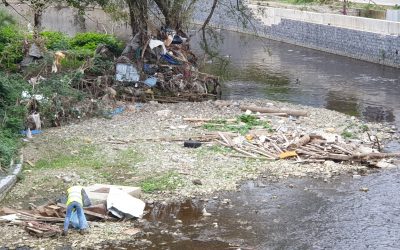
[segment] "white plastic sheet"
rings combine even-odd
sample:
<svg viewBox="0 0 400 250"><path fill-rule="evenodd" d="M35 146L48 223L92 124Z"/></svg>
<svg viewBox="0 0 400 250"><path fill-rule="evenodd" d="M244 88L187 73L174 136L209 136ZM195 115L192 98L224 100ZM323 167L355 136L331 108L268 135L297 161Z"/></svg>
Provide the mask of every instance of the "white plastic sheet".
<svg viewBox="0 0 400 250"><path fill-rule="evenodd" d="M107 198L107 210L111 212L111 213L119 218L140 218L143 216L143 212L145 208L145 204L142 200L135 198L128 194L116 188L110 188L109 194Z"/></svg>

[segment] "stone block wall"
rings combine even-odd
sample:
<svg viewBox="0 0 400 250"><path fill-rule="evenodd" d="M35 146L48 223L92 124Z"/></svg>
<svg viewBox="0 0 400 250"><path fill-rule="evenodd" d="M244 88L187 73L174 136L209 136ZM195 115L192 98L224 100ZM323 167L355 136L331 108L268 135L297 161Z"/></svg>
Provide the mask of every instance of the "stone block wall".
<svg viewBox="0 0 400 250"><path fill-rule="evenodd" d="M363 30L352 29L318 23L308 22L291 18L283 18L277 11L269 10L267 18L259 18L260 14L247 10L246 14L249 15L252 25L238 21L234 17L240 16L240 12L234 13L234 7L237 0L224 0L224 4L220 5L210 23L215 26L248 33L253 33L257 32L259 36L331 53L394 67L400 68L400 37L397 35L370 32ZM194 21L200 23L205 19L207 13L199 11L195 13ZM211 2L203 0L197 8L209 11ZM376 27L382 23L379 19ZM372 19L367 22L374 22L374 19ZM339 14L337 18L342 18ZM340 19L335 21L340 23Z"/></svg>

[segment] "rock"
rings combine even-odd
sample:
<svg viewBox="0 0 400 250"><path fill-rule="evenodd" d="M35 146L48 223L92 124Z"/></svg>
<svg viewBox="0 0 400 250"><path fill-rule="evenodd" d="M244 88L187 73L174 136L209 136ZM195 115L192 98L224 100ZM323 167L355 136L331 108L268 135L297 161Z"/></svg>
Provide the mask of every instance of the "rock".
<svg viewBox="0 0 400 250"><path fill-rule="evenodd" d="M72 180L69 176L65 176L61 179L65 182L63 183L71 183L72 181Z"/></svg>
<svg viewBox="0 0 400 250"><path fill-rule="evenodd" d="M353 174L353 179L361 179L361 175L355 174L354 176Z"/></svg>
<svg viewBox="0 0 400 250"><path fill-rule="evenodd" d="M177 219L176 221L175 219L175 223L180 224L184 223L182 221L182 220Z"/></svg>
<svg viewBox="0 0 400 250"><path fill-rule="evenodd" d="M129 235L135 235L140 232L141 232L141 230L137 228L131 228L133 229L129 229L125 231L124 230L124 234Z"/></svg>
<svg viewBox="0 0 400 250"><path fill-rule="evenodd" d="M396 168L396 165L390 163L385 161L386 160L383 160L379 161L376 165L376 167L381 168Z"/></svg>
<svg viewBox="0 0 400 250"><path fill-rule="evenodd" d="M362 187L358 190L363 192L367 192L370 190L366 187Z"/></svg>
<svg viewBox="0 0 400 250"><path fill-rule="evenodd" d="M248 115L252 114L252 111L248 110L246 110L245 114Z"/></svg>
<svg viewBox="0 0 400 250"><path fill-rule="evenodd" d="M155 112L156 115L160 117L167 117L171 115L172 111L168 109L164 110L160 110Z"/></svg>
<svg viewBox="0 0 400 250"><path fill-rule="evenodd" d="M202 215L207 217L212 215L210 214L212 213L208 213L205 208L203 208L202 213Z"/></svg>
<svg viewBox="0 0 400 250"><path fill-rule="evenodd" d="M335 133L336 131L336 129L334 128L326 128L325 131L329 133Z"/></svg>
<svg viewBox="0 0 400 250"><path fill-rule="evenodd" d="M202 185L202 183L200 179L196 179L191 182L195 185Z"/></svg>

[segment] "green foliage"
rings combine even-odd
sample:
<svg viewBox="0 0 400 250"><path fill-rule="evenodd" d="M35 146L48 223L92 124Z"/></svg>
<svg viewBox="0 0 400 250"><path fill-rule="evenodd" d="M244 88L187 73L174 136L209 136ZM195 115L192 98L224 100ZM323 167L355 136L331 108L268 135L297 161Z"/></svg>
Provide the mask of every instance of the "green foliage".
<svg viewBox="0 0 400 250"><path fill-rule="evenodd" d="M74 105L80 101L85 97L84 93L73 87L76 83L82 77L82 73L72 73L70 74L62 74L56 75L50 78L45 80L35 89L37 93L44 96L45 100L41 102L40 107L40 113L47 125L51 124L55 121L56 117L61 121L68 117L74 117ZM75 115L78 116L79 114Z"/></svg>
<svg viewBox="0 0 400 250"><path fill-rule="evenodd" d="M61 32L48 31L44 31L40 33L41 37L44 39L46 48L50 50L56 51L57 50L67 50L71 47L69 43L70 39L68 36Z"/></svg>
<svg viewBox="0 0 400 250"><path fill-rule="evenodd" d="M20 99L22 91L26 90L29 86L26 82L21 76L17 75L8 75L0 72L0 129L9 130L13 133L17 133L23 126L23 120L26 114L25 107L19 104Z"/></svg>
<svg viewBox="0 0 400 250"><path fill-rule="evenodd" d="M354 134L351 132L347 130L344 130L341 134L342 137L348 139L354 138Z"/></svg>
<svg viewBox="0 0 400 250"><path fill-rule="evenodd" d="M0 27L6 27L4 26L14 25L16 23L13 17L4 10L0 10Z"/></svg>
<svg viewBox="0 0 400 250"><path fill-rule="evenodd" d="M182 185L182 180L180 176L176 173L171 171L164 174L160 176L152 177L146 179L142 181L140 185L142 189L144 192L149 193L156 191L171 190L175 190L178 186Z"/></svg>
<svg viewBox="0 0 400 250"><path fill-rule="evenodd" d="M19 143L14 133L13 133L9 130L0 130L0 170L4 170L6 166L8 166L9 165L11 160L17 152L19 148Z"/></svg>
<svg viewBox="0 0 400 250"><path fill-rule="evenodd" d="M7 166L12 158L16 154L19 147L18 136L19 130L23 128L23 122L25 117L26 111L25 107L19 104L19 101L22 91L28 87L28 86L21 76L17 75L6 75L0 71L0 168Z"/></svg>
<svg viewBox="0 0 400 250"><path fill-rule="evenodd" d="M249 130L253 129L255 127L261 127L269 130L272 131L272 127L271 126L267 121L263 121L261 120L257 117L253 115L250 115L244 114L237 117L236 122L232 123L229 123L225 120L218 120L210 121L210 122L203 125L203 128L213 131L224 131L237 132L243 135L244 135L249 132Z"/></svg>
<svg viewBox="0 0 400 250"><path fill-rule="evenodd" d="M364 124L363 125L359 125L361 126L359 127L361 131L362 132L366 132L370 130L368 126Z"/></svg>
<svg viewBox="0 0 400 250"><path fill-rule="evenodd" d="M5 68L13 70L16 70L16 63L20 62L23 58L23 49L22 51L24 37L22 33L15 24L14 20L4 12L0 10L0 69Z"/></svg>
<svg viewBox="0 0 400 250"><path fill-rule="evenodd" d="M100 158L95 155L96 151L95 147L91 145L83 145L80 149L76 154L73 154L64 152L57 155L53 155L48 158L43 158L36 162L36 168L42 168L49 169L71 167L90 167L97 168L101 167L103 163Z"/></svg>
<svg viewBox="0 0 400 250"><path fill-rule="evenodd" d="M90 32L85 33L78 33L75 37L70 40L70 45L72 49L78 51L84 55L93 54L98 45L102 44L107 46L112 52L117 54L122 52L122 42L113 36L112 35L96 33Z"/></svg>

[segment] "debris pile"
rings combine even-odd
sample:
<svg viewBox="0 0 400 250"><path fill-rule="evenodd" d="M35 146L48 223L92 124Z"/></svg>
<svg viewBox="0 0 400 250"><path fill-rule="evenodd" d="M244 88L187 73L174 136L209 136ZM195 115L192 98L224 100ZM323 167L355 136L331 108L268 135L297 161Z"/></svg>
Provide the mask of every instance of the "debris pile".
<svg viewBox="0 0 400 250"><path fill-rule="evenodd" d="M85 215L88 221L116 221L120 219L142 218L146 203L130 195L133 193L138 194L138 188L121 186L117 186L97 184L87 188L90 198L94 200L97 204L84 208ZM62 231L62 225L66 212L66 205L63 203L50 202L50 203L37 207L32 204L33 208L30 210L19 210L7 208L0 209L0 224L6 223L12 225L18 225L23 227L28 233L37 237L51 237L59 235Z"/></svg>
<svg viewBox="0 0 400 250"><path fill-rule="evenodd" d="M366 131L368 141L358 140L349 140L338 134L319 131L305 133L297 130L293 127L288 126L273 128L266 121L266 116L260 113L266 113L267 116L288 116L292 117L307 116L307 112L300 110L294 110L248 106L240 106L242 110L247 112L236 119L217 120L198 118L185 118L184 121L194 122L204 127L217 131L218 137L214 141L239 153L230 156L237 157L270 160L276 160L283 159L294 160L294 163L309 163L329 161L358 163L372 167L388 167L392 166L391 162L383 159L392 158L400 158L400 152L396 153L383 153L380 142L377 137L371 135ZM253 115L252 111L257 112Z"/></svg>
<svg viewBox="0 0 400 250"><path fill-rule="evenodd" d="M135 102L157 101L164 102L201 101L220 97L221 89L218 77L197 71L197 58L190 49L188 36L182 31L177 32L173 30L163 28L157 34L147 35L140 33L136 34L127 44L121 55L114 60L114 56L106 46L101 45L96 49L95 56L79 69L84 73L84 77L76 84L77 88L90 93L96 98L101 98L105 101L112 101L119 100ZM113 67L102 67L102 61L108 61L112 59ZM100 70L92 71L99 66Z"/></svg>

